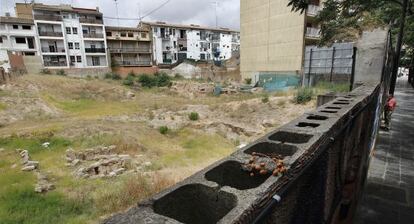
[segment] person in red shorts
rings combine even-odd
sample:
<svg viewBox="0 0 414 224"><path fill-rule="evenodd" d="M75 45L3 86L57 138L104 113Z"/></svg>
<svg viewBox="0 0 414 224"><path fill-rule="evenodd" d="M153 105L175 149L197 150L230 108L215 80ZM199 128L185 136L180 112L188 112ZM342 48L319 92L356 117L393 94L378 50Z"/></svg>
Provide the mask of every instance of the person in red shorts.
<svg viewBox="0 0 414 224"><path fill-rule="evenodd" d="M385 104L384 116L385 130L389 131L390 127L391 116L395 109L397 105L396 100L393 95L390 95L388 98L386 106Z"/></svg>

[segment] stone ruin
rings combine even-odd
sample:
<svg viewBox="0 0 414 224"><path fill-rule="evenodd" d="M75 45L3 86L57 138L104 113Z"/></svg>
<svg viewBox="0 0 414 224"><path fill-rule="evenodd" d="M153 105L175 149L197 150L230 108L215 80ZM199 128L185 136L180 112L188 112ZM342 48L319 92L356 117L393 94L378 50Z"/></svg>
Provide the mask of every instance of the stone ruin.
<svg viewBox="0 0 414 224"><path fill-rule="evenodd" d="M30 160L30 156L28 150L17 149L16 151L18 152L21 158L23 167L22 167L21 171L32 172L30 171L36 172L37 178L37 183L36 183L34 191L38 193L44 193L49 191L55 189L55 188L54 184L50 183L48 176L40 172L39 167L39 162Z"/></svg>
<svg viewBox="0 0 414 224"><path fill-rule="evenodd" d="M67 166L78 167L74 173L74 175L80 178L93 178L112 177L120 175L129 170L133 170L132 158L128 155L123 155L114 153L116 146L102 146L91 149L89 149L82 151L75 151L70 148L66 151L66 156Z"/></svg>

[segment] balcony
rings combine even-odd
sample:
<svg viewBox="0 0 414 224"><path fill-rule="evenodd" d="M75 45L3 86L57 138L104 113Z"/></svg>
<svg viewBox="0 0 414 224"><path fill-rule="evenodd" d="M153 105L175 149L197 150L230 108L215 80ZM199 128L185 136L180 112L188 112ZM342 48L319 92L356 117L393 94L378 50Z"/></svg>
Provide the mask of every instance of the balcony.
<svg viewBox="0 0 414 224"><path fill-rule="evenodd" d="M125 60L123 61L117 61L118 64L122 66L151 66L151 61L137 60Z"/></svg>
<svg viewBox="0 0 414 224"><path fill-rule="evenodd" d="M100 38L100 39L104 38L104 35L101 33L83 33L83 37L86 38Z"/></svg>
<svg viewBox="0 0 414 224"><path fill-rule="evenodd" d="M307 15L313 17L318 15L318 13L323 9L320 6L316 5L309 5L307 11Z"/></svg>
<svg viewBox="0 0 414 224"><path fill-rule="evenodd" d="M34 19L37 20L55 21L62 21L62 17L59 15L34 15Z"/></svg>
<svg viewBox="0 0 414 224"><path fill-rule="evenodd" d="M163 59L163 64L172 64L172 59Z"/></svg>
<svg viewBox="0 0 414 224"><path fill-rule="evenodd" d="M149 47L138 47L136 48L112 48L110 49L111 53L149 53L151 52Z"/></svg>
<svg viewBox="0 0 414 224"><path fill-rule="evenodd" d="M170 38L171 40L170 35L161 35L162 40L170 40Z"/></svg>
<svg viewBox="0 0 414 224"><path fill-rule="evenodd" d="M106 52L105 49L106 48L85 48L85 52L88 53L104 53Z"/></svg>
<svg viewBox="0 0 414 224"><path fill-rule="evenodd" d="M320 38L320 30L319 28L307 27L306 32L306 37L309 38Z"/></svg>
<svg viewBox="0 0 414 224"><path fill-rule="evenodd" d="M48 31L39 31L38 34L39 32L39 36L43 36L54 37L63 37L63 33L62 32Z"/></svg>
<svg viewBox="0 0 414 224"><path fill-rule="evenodd" d="M67 66L67 62L65 61L45 61L44 64L45 67L65 67Z"/></svg>
<svg viewBox="0 0 414 224"><path fill-rule="evenodd" d="M103 20L99 19L91 18L79 18L80 23L84 23L97 24L103 24Z"/></svg>
<svg viewBox="0 0 414 224"><path fill-rule="evenodd" d="M65 53L65 49L63 48L46 47L45 47L42 47L41 49L42 53Z"/></svg>

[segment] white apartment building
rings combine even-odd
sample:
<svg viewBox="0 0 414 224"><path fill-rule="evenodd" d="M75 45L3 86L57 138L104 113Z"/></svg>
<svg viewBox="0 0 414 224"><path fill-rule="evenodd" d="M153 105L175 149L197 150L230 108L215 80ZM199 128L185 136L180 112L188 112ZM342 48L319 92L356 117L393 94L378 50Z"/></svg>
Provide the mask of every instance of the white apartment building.
<svg viewBox="0 0 414 224"><path fill-rule="evenodd" d="M8 54L9 53L21 55L38 55L37 50L36 31L33 20L13 17L8 16L6 17L0 17L0 66L4 68L7 72L10 68L10 66Z"/></svg>
<svg viewBox="0 0 414 224"><path fill-rule="evenodd" d="M45 5L36 3L32 4L16 3L16 16L25 17L30 13L34 21L38 37L38 47L44 66L48 68L108 68L107 47L102 15L98 9L93 9L75 8L69 5Z"/></svg>
<svg viewBox="0 0 414 224"><path fill-rule="evenodd" d="M225 60L230 59L235 51L239 51L240 43L240 35L238 31L235 31L224 28L210 28L192 24L190 25L183 25L169 24L162 22L143 22L138 26L150 26L152 31L153 43L153 55L155 64L173 64L184 59L203 60Z"/></svg>

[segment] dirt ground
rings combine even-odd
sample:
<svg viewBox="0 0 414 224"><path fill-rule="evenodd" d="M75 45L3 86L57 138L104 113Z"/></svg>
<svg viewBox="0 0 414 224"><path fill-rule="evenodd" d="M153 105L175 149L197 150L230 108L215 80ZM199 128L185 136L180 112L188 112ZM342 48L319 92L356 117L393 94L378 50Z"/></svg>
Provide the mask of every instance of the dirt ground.
<svg viewBox="0 0 414 224"><path fill-rule="evenodd" d="M210 93L200 93L199 89L211 85L203 82L178 80L171 88L133 89L124 86L118 81L93 79L89 80L47 75L26 75L0 88L0 148L5 148L3 159L14 159L14 147L35 147L25 143L37 138L40 143L50 141L53 149L53 139L64 139L71 148L78 151L102 145L106 146L115 145L119 154L126 154L132 157L134 163L145 164L145 168L126 175L143 175L151 179L155 176L167 176L168 180L164 187L179 181L215 161L226 156L235 150L238 145L254 140L270 130L284 124L315 107L315 100L303 105L292 104L293 92L269 94L261 93L238 93L218 96L214 96ZM78 181L73 174L74 168L65 166L64 154L68 146L64 145L48 156L33 150L33 156L40 161L41 167L55 177L57 186L56 191L68 196L68 192L80 192L88 188L92 195L104 188L105 184L98 182L101 187L97 187L97 180L82 180L83 186L79 187ZM97 210L85 216L87 223L126 208L125 205L108 208L98 203L102 199L96 196L91 196ZM125 181L121 176L108 181L118 184ZM189 116L193 111L199 114L198 120L192 121ZM160 127L168 127L168 133L160 134ZM22 171L7 168L11 175Z"/></svg>

